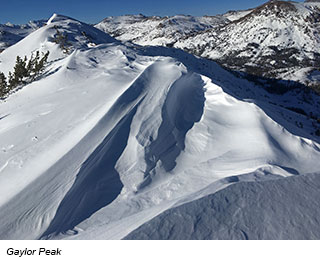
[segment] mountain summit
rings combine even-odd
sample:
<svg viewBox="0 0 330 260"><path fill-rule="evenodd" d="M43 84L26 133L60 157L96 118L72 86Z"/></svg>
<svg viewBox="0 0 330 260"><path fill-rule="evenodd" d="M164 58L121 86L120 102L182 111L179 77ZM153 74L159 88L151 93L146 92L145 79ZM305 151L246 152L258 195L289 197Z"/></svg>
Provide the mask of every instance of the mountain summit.
<svg viewBox="0 0 330 260"><path fill-rule="evenodd" d="M179 41L173 46L184 49L200 56L209 58L218 62L222 65L233 70L243 71L250 74L260 76L267 78L274 78L294 80L309 84L310 80L310 75L319 70L320 62L320 11L319 4L315 3L300 3L281 1L270 1L254 9L250 13L231 23L223 27L216 28Z"/></svg>
<svg viewBox="0 0 330 260"><path fill-rule="evenodd" d="M255 8L243 11L231 11L222 15L197 17L186 16L160 17L132 16L108 17L95 26L120 40L129 41L141 45L147 45L168 46L182 49L196 55L210 59L231 70L244 72L251 76L257 76L266 79L282 79L295 81L310 87L319 92L320 50L320 3L308 1L303 3L273 0Z"/></svg>

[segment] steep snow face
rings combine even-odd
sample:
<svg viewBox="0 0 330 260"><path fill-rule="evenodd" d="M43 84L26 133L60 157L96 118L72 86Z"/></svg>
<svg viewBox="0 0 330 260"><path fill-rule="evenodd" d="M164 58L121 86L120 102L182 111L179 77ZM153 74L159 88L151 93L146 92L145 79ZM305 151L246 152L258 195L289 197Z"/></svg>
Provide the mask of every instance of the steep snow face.
<svg viewBox="0 0 330 260"><path fill-rule="evenodd" d="M144 48L129 44L123 45L97 29L68 17L54 15L47 24L0 54L0 71L9 70L13 64L12 57L28 55L34 51L50 51L50 62L42 77L12 94L0 104L0 235L2 239L87 239L121 239L140 226L167 209L192 201L222 189L233 183L243 175L257 172L259 178L282 177L319 172L319 143L293 134L269 117L280 111L282 115L286 113L283 108L268 107L267 114L250 99L238 98L231 94L243 87L251 92L252 86L246 81L236 78L213 63L201 60L181 51L158 47ZM69 50L63 50L53 39L58 31L67 35Z"/></svg>
<svg viewBox="0 0 330 260"><path fill-rule="evenodd" d="M109 17L94 26L108 33L119 40L126 41L131 41L140 45L151 45L164 46L174 44L179 39L187 35L208 29L217 26L225 24L228 20L219 15L220 16L210 16L196 17L184 15L178 15L170 17L157 17L159 16L148 17L141 15L125 15L127 16Z"/></svg>
<svg viewBox="0 0 330 260"><path fill-rule="evenodd" d="M252 74L267 77L288 79L296 71L302 68L309 68L306 75L315 70L319 69L320 41L320 8L319 3L301 3L278 1L271 1L255 9L246 15L224 27L213 29L179 41L174 46L178 48L182 48L200 56L209 58L217 61L229 68L236 70L242 70ZM306 77L294 79L302 81L307 80Z"/></svg>

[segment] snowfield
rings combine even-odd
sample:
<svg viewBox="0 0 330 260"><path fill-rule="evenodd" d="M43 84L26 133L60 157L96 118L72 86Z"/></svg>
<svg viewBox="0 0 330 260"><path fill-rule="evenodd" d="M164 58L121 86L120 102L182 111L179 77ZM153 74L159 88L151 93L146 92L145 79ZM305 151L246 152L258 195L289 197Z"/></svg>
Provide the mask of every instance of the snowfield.
<svg viewBox="0 0 330 260"><path fill-rule="evenodd" d="M319 239L318 185L320 149L319 138L311 134L312 122L307 118L283 107L289 99L291 105L301 106L309 113L317 113L317 96L305 103L301 102L301 92L292 91L283 96L272 96L263 89L224 70L214 63L177 50L160 47L143 47L128 43L123 44L96 28L68 17L54 14L46 24L0 54L0 70L6 74L13 69L16 55L29 56L36 51L50 51L49 63L43 75L35 81L21 88L0 103L0 239L121 239L125 238L188 239L252 238L265 239ZM195 236L192 232L179 238L176 234L155 236L147 230L158 228L157 221L169 215L171 224L180 214L180 222L189 208L196 209L203 199L220 196L206 203L224 203L223 196L243 196L251 211L262 214L269 208L264 205L272 204L274 212L265 215L268 219L259 216L260 232L254 237L251 230L244 229L243 236L223 234L221 225L210 224L216 235ZM53 40L57 30L67 35L69 54L65 53ZM230 227L250 219L252 212L228 222L231 216L227 211L222 221ZM257 193L268 194L257 205L252 202L258 200ZM306 208L300 204L309 199L314 208ZM269 221L272 225L269 233L263 228ZM238 211L245 202L232 204ZM297 119L304 123L304 128L297 127ZM296 210L287 211L285 207L294 207L300 205ZM191 221L197 226L197 217ZM282 226L286 218L290 223Z"/></svg>
<svg viewBox="0 0 330 260"><path fill-rule="evenodd" d="M256 181L251 182L252 178L247 178L236 185L232 185L226 189L204 197L196 201L179 206L166 211L129 234L125 239L136 239L140 240L147 239L159 240L166 239L200 239L223 239L227 240L248 239L254 240L263 239L320 239L320 223L313 217L320 212L319 183L319 174L309 174L301 177L296 176L283 179L269 180L260 182ZM304 195L301 194L300 190L305 190ZM296 201L302 201L297 206Z"/></svg>

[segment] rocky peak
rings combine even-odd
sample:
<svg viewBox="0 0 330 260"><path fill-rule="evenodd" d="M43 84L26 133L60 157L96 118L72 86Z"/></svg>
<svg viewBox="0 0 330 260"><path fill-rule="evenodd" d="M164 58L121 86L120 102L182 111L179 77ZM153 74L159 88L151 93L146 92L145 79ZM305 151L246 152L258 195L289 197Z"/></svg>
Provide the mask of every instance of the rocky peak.
<svg viewBox="0 0 330 260"><path fill-rule="evenodd" d="M282 18L289 16L292 12L296 12L297 10L294 4L286 1L271 0L256 8L250 13L247 16L243 17L236 22L238 22L244 19L245 18L262 15L265 16L275 15L275 17Z"/></svg>

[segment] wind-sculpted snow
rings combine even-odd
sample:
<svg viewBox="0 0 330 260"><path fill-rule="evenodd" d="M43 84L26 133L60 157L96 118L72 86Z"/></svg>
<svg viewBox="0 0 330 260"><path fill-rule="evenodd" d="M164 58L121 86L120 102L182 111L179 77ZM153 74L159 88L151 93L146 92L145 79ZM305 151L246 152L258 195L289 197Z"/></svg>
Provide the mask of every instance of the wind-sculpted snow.
<svg viewBox="0 0 330 260"><path fill-rule="evenodd" d="M67 231L74 228L78 224L101 208L111 203L120 193L123 187L119 174L115 169L115 165L126 145L131 121L136 111L136 107L134 107L127 116L123 118L82 165L77 175L73 185L64 198L60 205L52 222L42 237L55 233L56 234Z"/></svg>
<svg viewBox="0 0 330 260"><path fill-rule="evenodd" d="M176 159L185 148L185 137L188 131L193 127L194 123L199 121L203 113L205 97L203 87L205 84L200 77L194 74L189 74L180 78L172 85L170 90L168 93L161 112L162 117L162 121L157 133L157 137L155 140L151 139L149 144L145 148L145 160L147 164L144 176L145 180L140 186L141 189L151 181L152 175L156 174L155 167L159 161L167 172L168 172L174 169L176 165Z"/></svg>
<svg viewBox="0 0 330 260"><path fill-rule="evenodd" d="M0 103L0 239L121 239L166 210L191 202L217 192L231 185L244 197L243 190L256 181L274 179L319 172L320 144L310 132L308 117L300 120L305 124L302 129L295 125L295 121L300 119L293 110L285 109L286 98L293 104L301 104L300 94L295 92L283 97L272 95L267 97L264 90L223 70L214 63L177 50L160 47L141 47L127 43L123 44L92 27L64 16L54 15L47 24L0 54L0 70L9 70L13 64L10 58L13 54L28 55L33 51L51 51L46 71L35 81L22 87ZM71 50L65 53L53 40L56 30L62 30L69 35ZM308 113L316 110L313 101L301 105ZM284 204L291 193L285 187L280 198ZM82 30L96 38L93 44L82 34ZM314 226L308 238L314 238L318 228ZM277 192L270 189L269 197Z"/></svg>
<svg viewBox="0 0 330 260"><path fill-rule="evenodd" d="M320 184L319 174L309 174L305 176L298 176L258 182L242 182L232 185L227 188L197 200L168 210L143 225L129 234L125 239L152 239L156 240L191 239L216 239L233 240L249 239L253 240L262 239L278 239L283 240L292 239L296 240L303 239L320 239L320 196L319 192Z"/></svg>
<svg viewBox="0 0 330 260"><path fill-rule="evenodd" d="M126 147L132 120L139 106L143 102L148 90L149 81L157 67L162 66L162 62L156 62L145 70L123 94L118 99L106 115L104 117L113 120L123 111L127 111L127 115L122 118L83 164L77 175L76 179L72 187L62 201L52 222L47 230L42 237L49 235L53 233L57 234L74 228L74 227L99 209L111 203L120 193L123 187L119 174L116 170L115 166L123 151ZM161 124L157 139L146 148L146 155L147 168L144 176L151 182L150 172L155 166L157 160L162 161L162 164L166 171L172 170L175 166L175 160L178 155L184 148L184 137L188 129L192 127L194 120L199 120L203 109L203 99L195 89L196 87L202 93L203 81L196 76L192 75L180 77L171 87L168 98L165 102L163 110L167 120ZM181 100L188 97L192 103L190 107L177 108L179 102L175 99ZM150 162L154 158L155 162ZM172 89L175 94L172 94Z"/></svg>

